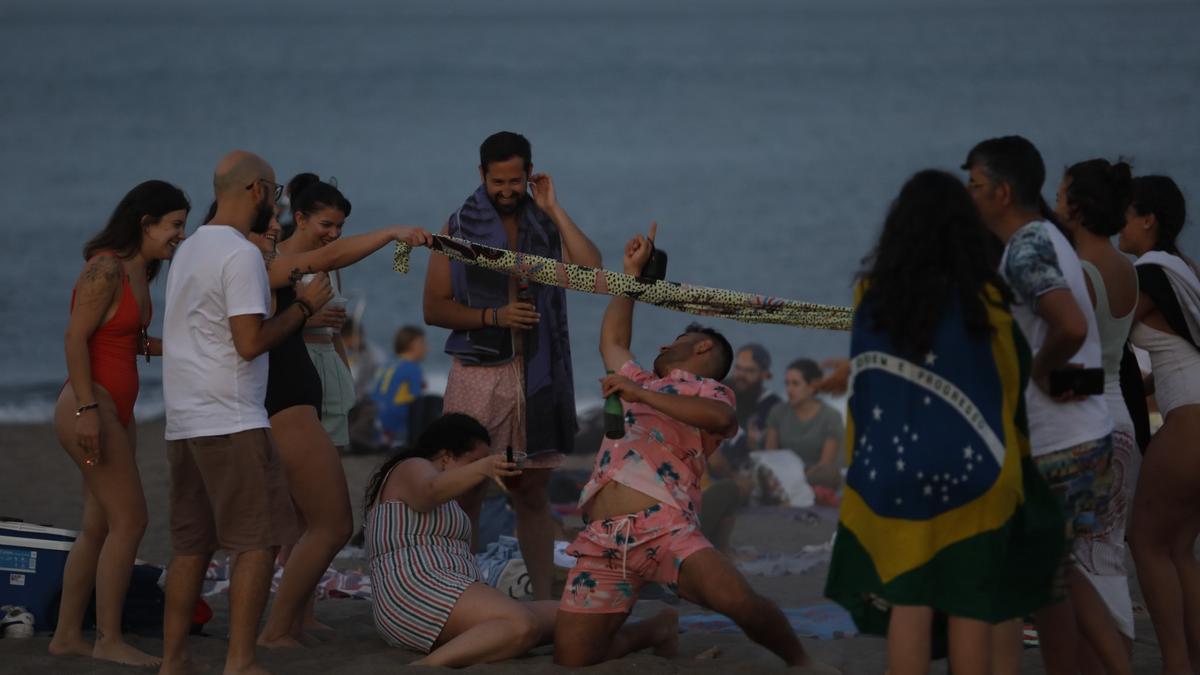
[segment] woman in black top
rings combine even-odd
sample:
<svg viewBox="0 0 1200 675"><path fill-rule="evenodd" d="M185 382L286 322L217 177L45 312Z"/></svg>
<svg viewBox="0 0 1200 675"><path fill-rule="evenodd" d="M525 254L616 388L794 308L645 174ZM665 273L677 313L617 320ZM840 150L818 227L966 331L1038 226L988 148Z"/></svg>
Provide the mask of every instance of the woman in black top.
<svg viewBox="0 0 1200 675"><path fill-rule="evenodd" d="M334 557L352 534L353 520L345 475L336 449L320 423L318 414L322 396L320 381L298 330L270 351L266 407L301 526L300 538L286 550L285 570L273 607L258 641L265 646L299 646L305 622L309 627L322 627L312 617L306 623L302 614L313 596L313 590ZM432 239L423 229L396 226L342 239L319 249L294 255L280 254L275 251L281 229L275 220L265 235L251 237L263 251L270 285L274 292L275 313L296 301L295 285L303 274L318 274L311 283L330 284L325 272L350 265L396 240L415 246L427 245Z"/></svg>

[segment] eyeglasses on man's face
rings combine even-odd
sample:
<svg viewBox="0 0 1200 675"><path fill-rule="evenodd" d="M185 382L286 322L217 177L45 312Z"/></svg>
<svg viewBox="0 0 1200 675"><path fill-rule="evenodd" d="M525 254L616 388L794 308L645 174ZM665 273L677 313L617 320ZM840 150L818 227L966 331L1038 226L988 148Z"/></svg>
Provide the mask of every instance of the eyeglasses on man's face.
<svg viewBox="0 0 1200 675"><path fill-rule="evenodd" d="M257 183L261 182L274 187L273 200L274 202L278 202L283 194L284 186L280 184L270 181L264 178L260 178L245 187L246 190L251 190Z"/></svg>

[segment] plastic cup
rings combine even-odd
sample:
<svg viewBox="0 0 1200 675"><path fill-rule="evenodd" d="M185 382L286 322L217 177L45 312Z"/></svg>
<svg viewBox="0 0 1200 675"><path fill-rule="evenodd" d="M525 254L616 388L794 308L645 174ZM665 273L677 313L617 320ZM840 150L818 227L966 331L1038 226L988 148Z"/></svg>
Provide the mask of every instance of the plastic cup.
<svg viewBox="0 0 1200 675"><path fill-rule="evenodd" d="M519 470L523 470L528 456L527 452L514 450L512 453L513 461ZM505 477L503 481L506 487L511 490L518 488L521 483L521 476L513 476Z"/></svg>

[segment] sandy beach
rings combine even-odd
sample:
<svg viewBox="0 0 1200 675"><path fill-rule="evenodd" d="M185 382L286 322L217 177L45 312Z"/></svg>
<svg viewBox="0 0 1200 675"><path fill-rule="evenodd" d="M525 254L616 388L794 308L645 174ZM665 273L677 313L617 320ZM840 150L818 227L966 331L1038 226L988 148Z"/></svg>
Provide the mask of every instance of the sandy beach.
<svg viewBox="0 0 1200 675"><path fill-rule="evenodd" d="M81 514L80 478L47 425L0 426L0 447L4 448L5 470L0 473L0 515L66 528L76 528ZM317 603L317 616L337 632L318 645L296 650L276 651L259 650L262 664L274 673L363 673L392 672L417 658L416 654L387 646L374 632L368 601L332 598ZM681 656L668 660L643 653L595 667L588 672L611 673L637 671L643 673L753 673L783 670L782 662L741 635L691 631L681 635ZM139 428L139 464L149 506L149 526L138 555L148 562L163 565L169 561L166 501L167 481L162 422L148 422ZM800 521L785 514L759 512L740 518L734 537L735 546L753 546L762 552L795 552L805 545L828 542L834 527L830 521ZM50 636L41 632L29 640L0 640L0 673L129 673L126 667L84 659L60 660L46 654ZM805 647L817 658L850 674L877 674L885 671L886 647L883 639L860 637L824 641L806 640ZM820 602L827 567L823 564L805 574L779 577L750 576L752 586L785 607L800 607ZM223 659L227 612L224 595L210 600L216 613L201 637L192 637L193 656L212 672L218 672ZM1139 608L1134 656L1135 673L1158 673L1159 657L1148 616ZM549 673L566 671L553 665L549 648L543 648L524 658L499 664L475 667L473 671L500 673ZM357 520L361 518L361 495L365 482L382 457L352 457L344 460ZM1038 650L1029 648L1024 655L1024 672L1042 672ZM130 640L146 651L159 654L162 643L157 639L134 636ZM642 601L635 615L650 614L663 606L657 601ZM334 565L344 569L362 568L363 560L337 560ZM698 660L694 657L716 645L721 654L714 659ZM703 611L682 601L675 607L684 615ZM575 456L568 463L578 466L590 465L589 457ZM934 665L933 672L945 672L945 662Z"/></svg>

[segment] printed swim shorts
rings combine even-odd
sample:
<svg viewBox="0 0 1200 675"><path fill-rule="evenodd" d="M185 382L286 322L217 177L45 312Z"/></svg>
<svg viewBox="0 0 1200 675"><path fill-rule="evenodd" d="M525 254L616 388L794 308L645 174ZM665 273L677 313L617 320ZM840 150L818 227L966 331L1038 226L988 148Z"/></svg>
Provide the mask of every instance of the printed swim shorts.
<svg viewBox="0 0 1200 675"><path fill-rule="evenodd" d="M680 567L686 558L699 551L712 548L712 544L702 535L698 522L677 509L663 504L657 504L637 513L590 522L566 551L578 559L568 577L559 610L580 613L627 613L632 610L642 585L647 582L663 583L675 591Z"/></svg>

